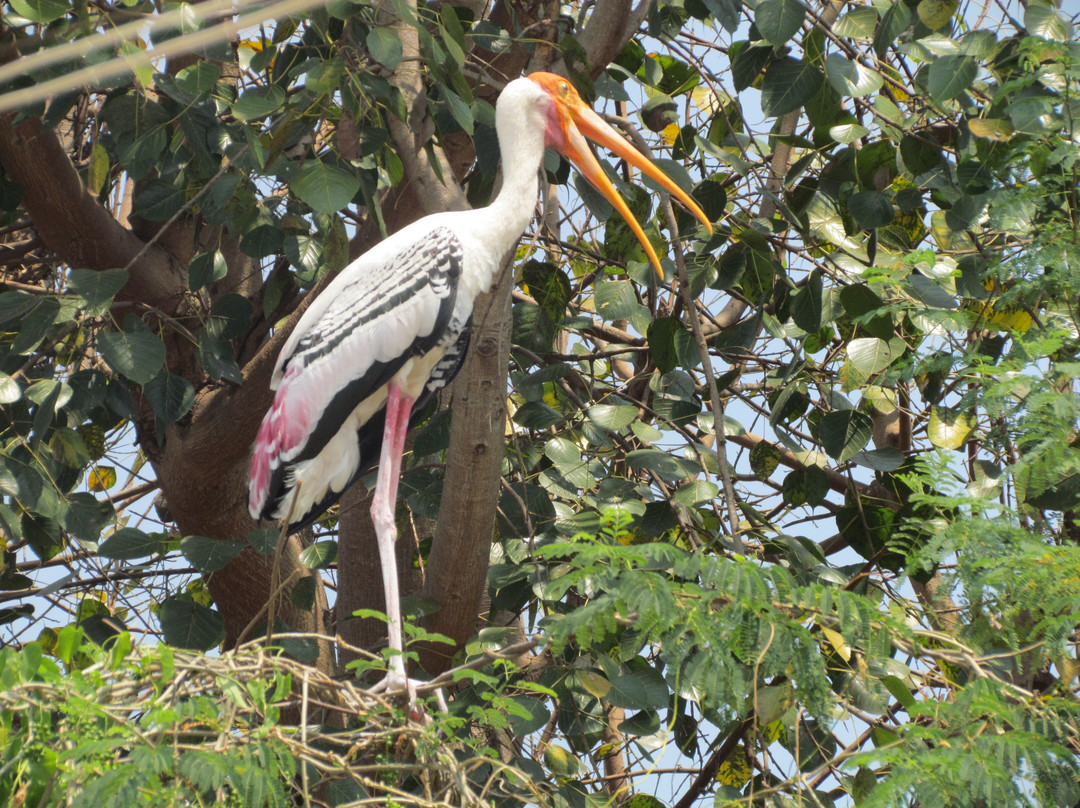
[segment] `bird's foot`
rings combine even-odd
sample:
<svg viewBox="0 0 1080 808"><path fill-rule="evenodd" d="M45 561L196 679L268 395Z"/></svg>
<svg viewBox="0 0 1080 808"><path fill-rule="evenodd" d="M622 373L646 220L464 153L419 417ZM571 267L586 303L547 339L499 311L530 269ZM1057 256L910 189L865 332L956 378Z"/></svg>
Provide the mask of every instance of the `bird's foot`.
<svg viewBox="0 0 1080 808"><path fill-rule="evenodd" d="M417 689L427 683L421 680L409 678L401 672L390 670L383 679L368 690L370 694L389 696L403 695L407 697L408 702L408 712L410 720L426 725L431 722L424 707L417 700ZM448 712L448 707L441 688L435 691L436 700L440 710L444 713Z"/></svg>

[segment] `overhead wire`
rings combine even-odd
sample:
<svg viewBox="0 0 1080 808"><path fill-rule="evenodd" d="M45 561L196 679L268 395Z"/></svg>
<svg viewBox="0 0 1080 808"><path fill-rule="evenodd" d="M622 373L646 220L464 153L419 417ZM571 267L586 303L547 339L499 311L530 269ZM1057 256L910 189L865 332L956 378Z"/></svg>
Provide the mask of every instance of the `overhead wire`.
<svg viewBox="0 0 1080 808"><path fill-rule="evenodd" d="M225 41L241 31L252 28L272 18L296 15L323 4L326 0L282 0L274 3L246 3L257 8L228 21L217 21L210 27L156 43L147 50L121 55L103 62L24 87L0 93L0 112L12 111L82 87L108 81L136 71L175 54L186 53ZM192 14L201 22L236 14L236 8L244 5L243 0L212 0L202 6L192 6L124 24L110 31L90 38L43 49L0 66L0 84L27 76L35 71L81 57L132 38L148 31L161 33L192 24Z"/></svg>

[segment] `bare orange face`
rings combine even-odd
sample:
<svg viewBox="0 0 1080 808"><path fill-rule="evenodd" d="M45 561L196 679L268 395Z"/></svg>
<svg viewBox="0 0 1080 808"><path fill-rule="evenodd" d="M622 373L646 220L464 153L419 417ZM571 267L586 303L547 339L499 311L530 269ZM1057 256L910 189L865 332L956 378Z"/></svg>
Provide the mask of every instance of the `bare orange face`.
<svg viewBox="0 0 1080 808"><path fill-rule="evenodd" d="M609 201L628 223L645 250L657 274L663 279L660 261L644 232L589 149L586 137L610 150L656 181L683 204L712 232L712 225L698 205L665 174L624 139L585 104L567 79L550 73L536 72L527 76L551 96L546 132L546 144L557 150L573 162L594 187Z"/></svg>

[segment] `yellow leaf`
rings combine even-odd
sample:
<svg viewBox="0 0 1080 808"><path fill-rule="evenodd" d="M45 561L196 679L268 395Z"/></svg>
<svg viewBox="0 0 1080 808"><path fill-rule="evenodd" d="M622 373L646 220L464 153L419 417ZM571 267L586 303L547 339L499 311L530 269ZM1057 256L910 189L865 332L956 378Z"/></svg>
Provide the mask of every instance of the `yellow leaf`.
<svg viewBox="0 0 1080 808"><path fill-rule="evenodd" d="M972 418L965 412L934 406L927 429L927 434L932 444L940 448L955 450L964 445L974 430L975 424Z"/></svg>
<svg viewBox="0 0 1080 808"><path fill-rule="evenodd" d="M836 653L846 662L850 661L851 657L851 650L850 646L839 632L822 626L822 632Z"/></svg>
<svg viewBox="0 0 1080 808"><path fill-rule="evenodd" d="M718 783L736 788L741 788L749 781L752 771L745 750L744 743L739 743L733 751L721 765L717 772L716 779Z"/></svg>
<svg viewBox="0 0 1080 808"><path fill-rule="evenodd" d="M691 92L691 99L697 107L707 114L712 115L716 113L722 106L723 100L718 94L706 85L697 85Z"/></svg>
<svg viewBox="0 0 1080 808"><path fill-rule="evenodd" d="M95 195L100 194L108 178L110 166L109 158L107 152L100 142L95 141L92 146L87 177L87 187Z"/></svg>
<svg viewBox="0 0 1080 808"><path fill-rule="evenodd" d="M990 322L1000 326L1006 330L1023 333L1030 329L1033 322L1031 316L1028 312L1021 310L1012 311L1006 310L995 314L990 318Z"/></svg>
<svg viewBox="0 0 1080 808"><path fill-rule="evenodd" d="M85 424L78 427L77 431L82 438L85 445L90 453L92 459L100 459L105 453L105 435L103 427L93 424Z"/></svg>
<svg viewBox="0 0 1080 808"><path fill-rule="evenodd" d="M543 755L545 764L550 771L557 775L566 776L571 775L577 771L578 767L578 760L565 749L559 746L553 744L548 746Z"/></svg>
<svg viewBox="0 0 1080 808"><path fill-rule="evenodd" d="M917 13L921 21L932 30L936 30L948 24L958 7L956 0L922 0L917 7Z"/></svg>
<svg viewBox="0 0 1080 808"><path fill-rule="evenodd" d="M115 485L117 480L117 475L115 469L110 466L96 466L90 470L88 477L88 489L93 492L105 491Z"/></svg>
<svg viewBox="0 0 1080 808"><path fill-rule="evenodd" d="M203 579L199 578L189 583L185 590L192 598L198 604L209 607L214 606L214 600Z"/></svg>
<svg viewBox="0 0 1080 808"><path fill-rule="evenodd" d="M786 727L784 721L779 719L768 724L761 729L762 736L766 743L769 744L779 741L786 733Z"/></svg>
<svg viewBox="0 0 1080 808"><path fill-rule="evenodd" d="M1009 121L1002 119L988 119L976 118L968 120L968 127L972 134L978 137L1001 142L1010 140L1014 133L1013 127Z"/></svg>
<svg viewBox="0 0 1080 808"><path fill-rule="evenodd" d="M665 127L662 132L662 136L667 143L672 144L674 143L680 132L680 127L676 124L672 123Z"/></svg>
<svg viewBox="0 0 1080 808"><path fill-rule="evenodd" d="M578 680L584 689L597 699L602 699L606 697L610 690L611 686L610 682L601 674L595 671L588 670L584 670L577 673Z"/></svg>

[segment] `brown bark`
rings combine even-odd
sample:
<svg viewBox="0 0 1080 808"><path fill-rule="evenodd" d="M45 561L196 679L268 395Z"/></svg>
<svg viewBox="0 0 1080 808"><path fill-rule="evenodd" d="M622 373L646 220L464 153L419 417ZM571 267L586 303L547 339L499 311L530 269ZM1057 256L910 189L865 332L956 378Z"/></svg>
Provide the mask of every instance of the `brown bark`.
<svg viewBox="0 0 1080 808"><path fill-rule="evenodd" d="M477 300L474 312L472 346L454 391L452 427L444 489L434 541L428 563L428 580L423 594L441 607L425 621L427 629L449 636L459 647L474 633L481 598L485 590L505 438L505 388L509 346L510 303L513 278L510 260L491 291ZM437 645L423 648L420 655L422 668L434 675L449 667L455 648Z"/></svg>
<svg viewBox="0 0 1080 808"><path fill-rule="evenodd" d="M607 717L601 739L601 745L611 749L603 758L604 776L604 789L617 805L624 803L630 796L623 736L619 728L625 719L625 711L622 707L606 706Z"/></svg>
<svg viewBox="0 0 1080 808"><path fill-rule="evenodd" d="M152 247L143 252L145 245L135 234L120 225L113 217L85 188L74 166L54 133L44 129L38 120L30 119L15 123L15 114L0 115L0 160L5 172L23 188L23 204L29 214L42 241L65 262L73 266L94 269L120 268L130 265L130 280L118 296L118 300L139 301L170 312L178 301L186 277L185 270L163 249Z"/></svg>

